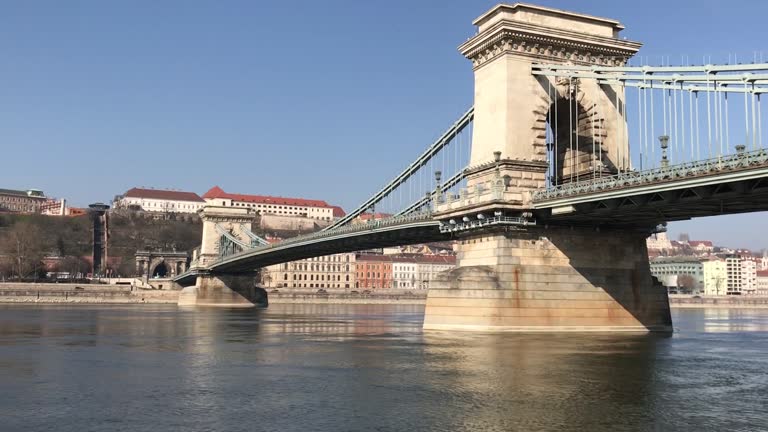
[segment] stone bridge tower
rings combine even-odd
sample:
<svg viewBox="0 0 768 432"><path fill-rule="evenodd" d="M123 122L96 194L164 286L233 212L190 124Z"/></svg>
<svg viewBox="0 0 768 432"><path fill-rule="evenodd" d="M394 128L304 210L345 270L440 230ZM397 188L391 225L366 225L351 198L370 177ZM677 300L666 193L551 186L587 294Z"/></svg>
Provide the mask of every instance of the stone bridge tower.
<svg viewBox="0 0 768 432"><path fill-rule="evenodd" d="M518 3L511 5L497 5L474 21L479 32L458 48L472 63L475 75L474 129L467 190L474 190L470 200L437 205L435 217L445 220L496 214L531 215L532 192L545 187L548 173L559 183L588 178L601 173L614 173L629 166L623 86L598 84L594 79L561 79L532 75L532 64L569 64L585 66L623 66L641 45L618 37L622 27L618 21ZM654 227L547 226L493 228L458 236L458 268L444 274L430 287L423 326L429 329L499 329L517 331L625 331L670 330L671 321L666 290L651 278L645 240Z"/></svg>
<svg viewBox="0 0 768 432"><path fill-rule="evenodd" d="M641 44L618 38L623 27L618 21L519 3L513 5L498 5L472 22L478 27L478 33L458 48L472 63L475 75L475 115L470 166L480 166L494 160L494 152L500 152L503 172L515 180L525 171L528 181L511 190L508 199L522 199L519 193L531 187L536 188L543 186L548 160L552 160L558 183L594 175L595 171L614 172L628 165L623 87L616 85L598 85L595 80L561 79L532 75L531 68L534 63L592 66L622 66L637 52ZM550 139L550 149L545 141L547 127L558 134ZM472 172L472 180L486 177L489 172Z"/></svg>
<svg viewBox="0 0 768 432"><path fill-rule="evenodd" d="M255 285L256 271L239 274L232 273L220 274L209 271L208 266L220 259L221 249L225 242L221 241L224 232L245 243L251 243L249 238L243 230L252 230L252 224L258 216L249 208L207 205L199 213L203 223L202 243L199 254L190 269L197 273L195 286L184 288L179 295L178 305L224 306L229 307L251 307L257 305L266 305L267 301L266 291Z"/></svg>

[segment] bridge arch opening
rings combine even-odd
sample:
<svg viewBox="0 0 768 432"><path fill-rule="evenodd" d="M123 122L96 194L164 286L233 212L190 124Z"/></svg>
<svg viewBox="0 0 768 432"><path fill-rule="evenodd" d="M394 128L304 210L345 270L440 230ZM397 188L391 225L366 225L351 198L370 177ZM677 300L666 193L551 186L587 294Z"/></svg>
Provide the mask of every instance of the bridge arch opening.
<svg viewBox="0 0 768 432"><path fill-rule="evenodd" d="M153 272L152 277L163 278L167 276L168 274L168 268L164 262L160 262L155 268Z"/></svg>
<svg viewBox="0 0 768 432"><path fill-rule="evenodd" d="M535 143L539 148L543 148L549 165L547 176L548 183L554 185L609 176L618 173L625 164L621 163L622 146L625 141L626 130L624 126L623 99L619 100L615 89L609 86L600 86L595 83L581 81L577 79L562 79L554 82L544 78L540 82L544 90L540 102L536 108L537 124L543 124L543 132L539 136L540 142Z"/></svg>

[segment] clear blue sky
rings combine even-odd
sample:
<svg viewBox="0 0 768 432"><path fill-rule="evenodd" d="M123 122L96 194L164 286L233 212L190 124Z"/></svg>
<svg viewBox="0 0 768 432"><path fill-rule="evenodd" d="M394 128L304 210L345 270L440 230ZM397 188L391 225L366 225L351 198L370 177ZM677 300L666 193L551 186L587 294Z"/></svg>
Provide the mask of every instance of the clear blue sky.
<svg viewBox="0 0 768 432"><path fill-rule="evenodd" d="M475 32L470 22L498 1L194 1L5 1L0 1L0 188L41 188L50 196L65 197L77 205L109 199L136 185L204 192L215 184L228 191L324 199L350 209L372 193L415 156L473 102L471 65L455 48ZM656 62L661 56L726 59L731 52L751 61L753 51L764 50L768 59L768 3L751 0L713 1L605 1L575 2L542 0L539 4L619 19L627 28L623 35L645 43L640 55ZM671 225L671 233L689 232L693 238L708 238L730 246L768 247L765 213L745 216L720 217Z"/></svg>

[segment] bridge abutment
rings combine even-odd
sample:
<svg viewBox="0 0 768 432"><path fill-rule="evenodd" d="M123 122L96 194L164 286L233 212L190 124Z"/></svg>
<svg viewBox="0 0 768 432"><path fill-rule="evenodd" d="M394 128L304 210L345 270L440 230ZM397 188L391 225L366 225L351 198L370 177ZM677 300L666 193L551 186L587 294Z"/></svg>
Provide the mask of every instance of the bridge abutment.
<svg viewBox="0 0 768 432"><path fill-rule="evenodd" d="M202 274L197 277L196 285L182 290L179 296L178 304L182 306L192 306L247 307L266 307L268 303L268 296L266 290L255 285L254 275L224 275Z"/></svg>
<svg viewBox="0 0 768 432"><path fill-rule="evenodd" d="M631 231L597 231L592 229L552 227L501 231L470 235L460 241L457 268L441 275L431 284L426 306L424 329L534 332L585 331L671 331L671 319L666 288L655 283L650 273L645 240L647 233Z"/></svg>

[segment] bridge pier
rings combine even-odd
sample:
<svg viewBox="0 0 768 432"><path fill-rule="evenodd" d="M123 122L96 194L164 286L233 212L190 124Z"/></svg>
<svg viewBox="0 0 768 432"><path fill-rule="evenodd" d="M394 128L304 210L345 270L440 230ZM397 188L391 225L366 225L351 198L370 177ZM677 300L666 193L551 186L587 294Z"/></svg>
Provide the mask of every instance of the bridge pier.
<svg viewBox="0 0 768 432"><path fill-rule="evenodd" d="M439 276L430 287L426 306L424 329L539 332L582 331L620 331L639 332L672 330L669 306L666 288L655 282L650 273L645 240L647 232L613 230L597 232L593 229L551 227L490 232L470 235L460 241L457 268Z"/></svg>
<svg viewBox="0 0 768 432"><path fill-rule="evenodd" d="M268 306L268 296L266 290L255 285L255 279L253 275L236 275L202 274L197 276L195 286L184 288L179 295L178 306L208 306L231 307L253 307L257 306L264 307Z"/></svg>

